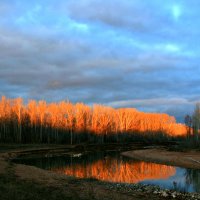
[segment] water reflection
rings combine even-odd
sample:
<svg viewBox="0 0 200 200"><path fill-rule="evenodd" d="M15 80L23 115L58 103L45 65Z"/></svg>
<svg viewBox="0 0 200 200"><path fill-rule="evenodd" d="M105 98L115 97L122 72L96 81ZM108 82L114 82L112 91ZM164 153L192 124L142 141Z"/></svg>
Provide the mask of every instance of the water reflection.
<svg viewBox="0 0 200 200"><path fill-rule="evenodd" d="M67 156L53 157L46 157L24 158L16 161L16 162L36 166L44 169L48 169L58 173L61 173L82 178L95 178L104 181L114 182L129 183L138 183L138 182L158 185L164 188L174 189L179 190L192 192L195 191L200 192L200 171L198 170L187 169L176 167L135 160L120 156L118 152L111 152L107 153L103 152L99 152L97 153L91 153L78 157Z"/></svg>
<svg viewBox="0 0 200 200"><path fill-rule="evenodd" d="M191 185L193 186L193 190L197 192L200 192L200 170L188 169L186 169L185 176L185 181L187 186L190 187Z"/></svg>
<svg viewBox="0 0 200 200"><path fill-rule="evenodd" d="M135 183L148 179L166 179L174 175L176 171L174 167L170 167L168 166L151 163L141 162L134 162L121 160L115 159L111 157L107 157L107 158L91 163L74 163L70 166L71 165L67 165L61 168L53 169L53 171L82 178L87 178L91 177L96 178L100 180L107 181L118 182Z"/></svg>

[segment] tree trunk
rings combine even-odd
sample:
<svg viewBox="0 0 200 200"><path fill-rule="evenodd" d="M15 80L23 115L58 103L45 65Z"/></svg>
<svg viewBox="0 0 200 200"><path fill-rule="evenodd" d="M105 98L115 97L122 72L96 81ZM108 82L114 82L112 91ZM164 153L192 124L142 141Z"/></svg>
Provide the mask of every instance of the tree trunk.
<svg viewBox="0 0 200 200"><path fill-rule="evenodd" d="M22 141L22 130L21 121L19 124L19 143L23 142Z"/></svg>
<svg viewBox="0 0 200 200"><path fill-rule="evenodd" d="M42 124L40 127L40 141L42 144Z"/></svg>
<svg viewBox="0 0 200 200"><path fill-rule="evenodd" d="M71 142L70 142L72 146L73 140L73 134L72 127L70 132L71 138Z"/></svg>

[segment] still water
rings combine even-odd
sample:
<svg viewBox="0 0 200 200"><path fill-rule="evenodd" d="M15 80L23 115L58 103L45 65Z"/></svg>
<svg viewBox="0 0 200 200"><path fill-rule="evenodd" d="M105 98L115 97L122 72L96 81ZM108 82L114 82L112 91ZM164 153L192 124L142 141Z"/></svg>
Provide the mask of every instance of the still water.
<svg viewBox="0 0 200 200"><path fill-rule="evenodd" d="M179 190L179 191L196 192L200 192L200 170L189 169L165 165L148 162L140 161L121 156L119 152L91 152L93 153L82 154L77 154L70 156L55 156L57 157L48 156L22 157L15 160L15 162L23 164L36 166L41 168L64 174L81 178L95 178L99 180L112 182L125 183L143 183L147 184L158 185L163 188Z"/></svg>

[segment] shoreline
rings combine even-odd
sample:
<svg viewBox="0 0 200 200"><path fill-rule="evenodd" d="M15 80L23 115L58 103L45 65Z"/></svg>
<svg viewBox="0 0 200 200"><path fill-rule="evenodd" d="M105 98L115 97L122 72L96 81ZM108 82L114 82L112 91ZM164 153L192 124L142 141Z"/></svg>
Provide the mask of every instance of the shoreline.
<svg viewBox="0 0 200 200"><path fill-rule="evenodd" d="M147 149L137 150L122 152L121 155L132 158L149 162L152 162L160 164L169 165L179 167L195 169L200 169L200 152L195 151L179 152L173 151L169 151L165 149L155 148L151 149Z"/></svg>
<svg viewBox="0 0 200 200"><path fill-rule="evenodd" d="M32 166L13 163L11 160L17 156L26 154L30 154L30 156L32 152L44 152L48 153L49 151L54 152L60 153L61 150L66 150L66 148L62 149L62 147L57 146L44 148L44 145L42 148L36 147L37 148L24 149L24 150L16 148L15 150L9 150L8 152L0 153L0 178L4 177L9 180L9 177L12 176L16 181L11 180L7 182L17 187L17 184L24 183L23 190L26 190L26 185L33 184L33 186L41 187L46 189L53 188L63 194L67 197L72 196L71 200L72 199L80 200L83 199L93 199L102 200L106 199L127 200L139 200L148 200L149 198L153 200L170 199L180 199L184 200L189 199L200 199L200 193L183 193L171 190L162 189L157 186L137 184L115 183L106 182L100 181L96 179L82 179L65 175L42 169ZM73 152L77 147L69 147L69 152ZM132 150L127 152L133 152Z"/></svg>

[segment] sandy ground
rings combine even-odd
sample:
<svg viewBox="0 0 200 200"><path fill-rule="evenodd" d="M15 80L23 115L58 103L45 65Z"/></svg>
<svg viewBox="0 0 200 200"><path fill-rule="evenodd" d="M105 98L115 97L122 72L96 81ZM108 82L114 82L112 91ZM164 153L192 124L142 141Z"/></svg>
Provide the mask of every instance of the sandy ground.
<svg viewBox="0 0 200 200"><path fill-rule="evenodd" d="M157 149L152 149L138 150L123 152L122 155L133 158L141 160L149 161L157 163L166 164L170 165L183 167L188 168L200 169L200 152L192 151L184 152L180 152L168 151L164 149L159 149L155 148Z"/></svg>

